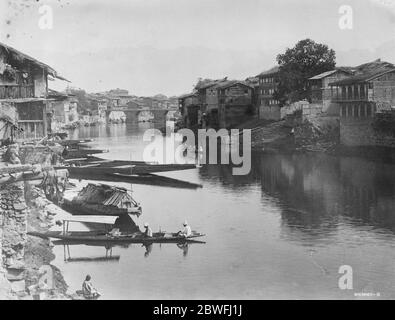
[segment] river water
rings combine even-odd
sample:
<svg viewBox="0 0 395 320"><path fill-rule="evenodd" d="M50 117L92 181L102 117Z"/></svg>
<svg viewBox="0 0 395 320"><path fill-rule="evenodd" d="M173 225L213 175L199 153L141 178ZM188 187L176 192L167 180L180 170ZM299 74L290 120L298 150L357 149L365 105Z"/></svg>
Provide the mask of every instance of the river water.
<svg viewBox="0 0 395 320"><path fill-rule="evenodd" d="M178 231L186 218L193 229L206 234L203 244L194 244L184 247L173 244L155 244L150 248L134 244L128 246L108 248L97 246L76 245L65 248L60 245L53 248L56 255L54 263L62 271L71 293L79 290L86 274L90 274L94 284L106 299L314 299L362 299L395 298L395 165L353 157L337 157L320 154L284 154L260 152L253 153L251 173L244 176L234 176L230 165L207 165L191 170L168 173L164 175L202 184L204 188L192 190L140 185L118 184L133 190L133 197L141 203L144 213L135 221L141 226L148 221L154 230ZM91 146L110 150L102 156L108 159L141 160L144 147L147 143L142 141L143 133L151 124L122 124L82 128L73 132L71 138L94 138ZM347 282L353 289L339 289L339 268L345 265L352 267L352 282ZM86 258L105 257L107 253L115 259L99 261L86 261ZM78 186L84 186L85 182L77 182ZM74 261L64 261L71 257Z"/></svg>

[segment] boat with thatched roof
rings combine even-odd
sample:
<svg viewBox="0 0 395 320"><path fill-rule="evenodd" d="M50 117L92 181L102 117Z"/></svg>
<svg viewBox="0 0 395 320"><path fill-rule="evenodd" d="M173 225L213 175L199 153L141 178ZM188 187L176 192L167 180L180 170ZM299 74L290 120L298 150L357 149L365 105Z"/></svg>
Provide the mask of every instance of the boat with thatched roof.
<svg viewBox="0 0 395 320"><path fill-rule="evenodd" d="M62 206L63 209L75 215L94 215L117 216L126 214L130 214L139 216L142 212L141 205L133 199L132 195L124 188L117 187L103 184L96 184L90 183L80 191L72 200L64 199Z"/></svg>

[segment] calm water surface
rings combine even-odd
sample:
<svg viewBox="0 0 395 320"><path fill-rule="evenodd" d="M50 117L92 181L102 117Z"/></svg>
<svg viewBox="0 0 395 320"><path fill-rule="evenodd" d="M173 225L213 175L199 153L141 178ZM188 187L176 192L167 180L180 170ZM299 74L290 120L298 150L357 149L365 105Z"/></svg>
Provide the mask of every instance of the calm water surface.
<svg viewBox="0 0 395 320"><path fill-rule="evenodd" d="M324 155L290 155L267 153L253 154L251 173L246 176L234 176L228 165L208 165L193 170L165 173L169 176L202 184L203 189L189 190L139 185L119 184L133 191L133 196L142 204L143 214L135 221L141 226L148 221L154 230L177 231L186 218L193 229L206 234L205 244L192 244L187 247L180 247L175 244L155 244L148 249L139 244L112 248L112 256L119 256L119 260L103 261L78 261L78 258L105 257L110 248L80 245L69 246L69 255L77 261L65 262L64 257L69 257L63 246L55 246L56 259L53 263L61 269L71 292L79 289L86 274L90 273L94 284L106 299L201 299L330 298L351 299L358 298L355 293L380 293L380 298L395 298L395 165L348 157L335 157ZM98 127L82 128L71 135L75 138L95 138L93 145L111 151L103 156L108 159L141 160L144 146L141 135L150 124L121 124ZM353 290L340 290L338 285L340 265L350 265L353 269Z"/></svg>

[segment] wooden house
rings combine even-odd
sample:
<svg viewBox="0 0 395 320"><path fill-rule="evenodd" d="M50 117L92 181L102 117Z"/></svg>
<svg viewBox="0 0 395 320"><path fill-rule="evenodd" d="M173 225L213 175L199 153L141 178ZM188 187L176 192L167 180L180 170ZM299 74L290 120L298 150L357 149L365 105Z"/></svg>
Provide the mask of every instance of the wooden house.
<svg viewBox="0 0 395 320"><path fill-rule="evenodd" d="M48 102L48 79L52 77L64 80L53 68L5 44L0 43L0 141L8 138L15 139L34 139L43 137L47 134L48 124L46 107Z"/></svg>
<svg viewBox="0 0 395 320"><path fill-rule="evenodd" d="M234 81L227 81L217 85L218 106L219 124L220 128L232 128L254 117L253 96L253 87L242 81L232 80Z"/></svg>
<svg viewBox="0 0 395 320"><path fill-rule="evenodd" d="M258 111L258 115L260 119L273 120L281 120L281 109L279 103L273 96L278 84L278 78L279 68L280 67L276 66L272 68L257 75L259 82L258 91L256 95L256 102Z"/></svg>

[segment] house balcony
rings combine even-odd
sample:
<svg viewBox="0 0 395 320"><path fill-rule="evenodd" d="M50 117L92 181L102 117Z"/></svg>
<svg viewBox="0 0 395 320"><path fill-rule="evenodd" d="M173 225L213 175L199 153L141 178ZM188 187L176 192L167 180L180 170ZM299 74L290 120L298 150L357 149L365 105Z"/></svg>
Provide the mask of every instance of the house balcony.
<svg viewBox="0 0 395 320"><path fill-rule="evenodd" d="M33 98L34 96L34 85L0 85L0 99L14 99L29 98Z"/></svg>

